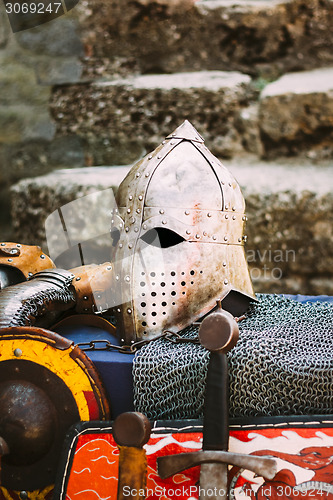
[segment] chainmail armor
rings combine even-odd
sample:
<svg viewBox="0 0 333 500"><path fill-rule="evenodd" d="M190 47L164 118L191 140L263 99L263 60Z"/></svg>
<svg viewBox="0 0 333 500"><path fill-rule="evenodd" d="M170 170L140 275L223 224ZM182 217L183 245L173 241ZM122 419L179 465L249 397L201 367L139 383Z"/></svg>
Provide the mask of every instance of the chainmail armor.
<svg viewBox="0 0 333 500"><path fill-rule="evenodd" d="M327 414L332 412L333 404L333 303L301 303L283 296L259 294L257 303L251 303L246 319L239 323L240 336L238 343L228 355L230 386L230 417L254 416L267 416L305 414ZM143 412L151 419L178 419L202 417L205 385L209 356L209 352L199 345L191 343L176 344L166 339L159 339L144 346L136 354L133 365L134 393L135 410ZM182 332L182 336L188 338L196 338L199 328L191 325Z"/></svg>

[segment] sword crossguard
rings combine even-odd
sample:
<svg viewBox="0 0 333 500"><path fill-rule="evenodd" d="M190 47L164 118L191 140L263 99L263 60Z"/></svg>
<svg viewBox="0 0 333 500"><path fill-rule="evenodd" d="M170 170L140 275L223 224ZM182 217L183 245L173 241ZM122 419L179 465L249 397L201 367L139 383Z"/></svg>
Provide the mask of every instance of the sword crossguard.
<svg viewBox="0 0 333 500"><path fill-rule="evenodd" d="M158 473L162 479L166 478L195 466L210 463L232 465L251 471L260 476L270 480L274 478L277 472L277 465L275 459L268 457L259 457L252 455L241 454L225 451L203 450L201 451L165 456L157 458Z"/></svg>

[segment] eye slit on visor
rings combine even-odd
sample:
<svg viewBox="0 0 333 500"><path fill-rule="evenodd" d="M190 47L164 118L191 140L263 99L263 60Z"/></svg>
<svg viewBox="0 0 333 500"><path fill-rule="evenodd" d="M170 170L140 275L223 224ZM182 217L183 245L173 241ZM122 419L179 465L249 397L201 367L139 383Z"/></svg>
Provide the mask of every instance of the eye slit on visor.
<svg viewBox="0 0 333 500"><path fill-rule="evenodd" d="M162 228L158 227L148 231L148 232L144 234L141 238L147 244L161 248L168 248L176 245L186 240L177 233L167 228Z"/></svg>

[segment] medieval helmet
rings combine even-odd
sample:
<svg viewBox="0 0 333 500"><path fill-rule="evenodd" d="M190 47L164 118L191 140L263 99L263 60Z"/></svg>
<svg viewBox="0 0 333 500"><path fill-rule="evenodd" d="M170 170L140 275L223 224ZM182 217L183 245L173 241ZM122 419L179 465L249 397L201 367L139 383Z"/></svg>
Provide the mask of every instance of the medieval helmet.
<svg viewBox="0 0 333 500"><path fill-rule="evenodd" d="M246 310L250 300L255 298L245 256L243 230L246 217L244 213L245 203L239 186L231 174L207 148L202 137L189 122L185 121L152 152L134 165L120 185L116 197L117 207L113 212L111 233L114 244L113 259L119 296L115 298L116 304L117 328L124 343L154 338L166 330L177 332L205 315L215 307L218 299L222 299L223 307L238 316Z"/></svg>

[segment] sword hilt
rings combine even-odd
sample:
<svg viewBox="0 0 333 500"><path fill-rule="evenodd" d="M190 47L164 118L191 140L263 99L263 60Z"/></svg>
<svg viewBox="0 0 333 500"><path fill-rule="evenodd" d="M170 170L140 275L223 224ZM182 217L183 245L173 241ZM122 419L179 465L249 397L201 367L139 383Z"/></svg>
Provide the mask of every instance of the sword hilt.
<svg viewBox="0 0 333 500"><path fill-rule="evenodd" d="M142 492L146 490L147 465L147 460L145 451L142 447L148 442L151 431L150 421L142 414L138 412L127 412L118 416L113 425L113 436L119 448L119 472L118 483L117 500L122 500L130 498L132 500L143 500Z"/></svg>
<svg viewBox="0 0 333 500"><path fill-rule="evenodd" d="M254 472L267 479L273 479L277 471L275 459L265 457L259 457L228 452L229 431L228 418L229 409L228 378L228 369L226 353L235 346L239 337L239 329L236 320L229 312L222 310L221 301L218 301L218 309L203 320L199 330L200 343L211 352L207 376L204 411L203 440L203 451L161 457L157 459L158 472L161 478L165 478L197 465L202 465L199 484L204 483L204 489L211 481L218 480L226 494L215 498L227 498L226 488L227 476L227 465L234 465ZM205 464L221 464L220 467L224 467L224 474L220 475L218 479L213 477L217 469L211 469ZM202 474L204 468L206 474L213 473L212 478L204 478Z"/></svg>
<svg viewBox="0 0 333 500"><path fill-rule="evenodd" d="M228 366L226 353L232 349L236 344L239 337L239 329L236 321L230 313L222 309L221 301L218 301L218 309L205 318L202 323L199 330L199 337L201 345L210 351L210 357L207 376L204 407L203 442L203 450L228 450L229 434L229 391Z"/></svg>

